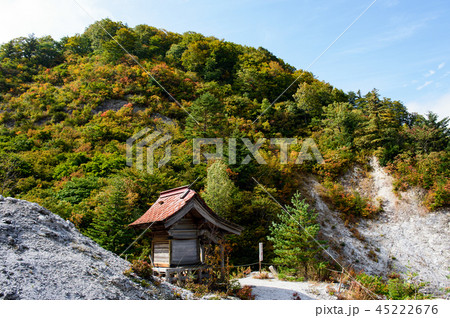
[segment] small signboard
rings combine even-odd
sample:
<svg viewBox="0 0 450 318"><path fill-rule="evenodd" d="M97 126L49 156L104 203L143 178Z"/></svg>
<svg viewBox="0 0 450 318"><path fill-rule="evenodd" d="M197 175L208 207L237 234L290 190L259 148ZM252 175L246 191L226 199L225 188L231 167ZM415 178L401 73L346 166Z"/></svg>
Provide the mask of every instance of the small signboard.
<svg viewBox="0 0 450 318"><path fill-rule="evenodd" d="M263 260L263 244L261 241L259 244L259 262L262 262Z"/></svg>

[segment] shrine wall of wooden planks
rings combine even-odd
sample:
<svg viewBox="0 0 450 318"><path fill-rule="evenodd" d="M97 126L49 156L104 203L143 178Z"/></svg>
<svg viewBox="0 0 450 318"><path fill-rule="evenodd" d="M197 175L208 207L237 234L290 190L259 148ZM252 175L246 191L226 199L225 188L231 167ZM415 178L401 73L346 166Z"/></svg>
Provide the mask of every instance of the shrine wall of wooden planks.
<svg viewBox="0 0 450 318"><path fill-rule="evenodd" d="M161 229L154 232L152 236L153 238L152 258L155 266L160 267L165 267L189 265L200 263L200 252L201 246L198 238L199 230L199 224L190 213L189 213L167 230Z"/></svg>

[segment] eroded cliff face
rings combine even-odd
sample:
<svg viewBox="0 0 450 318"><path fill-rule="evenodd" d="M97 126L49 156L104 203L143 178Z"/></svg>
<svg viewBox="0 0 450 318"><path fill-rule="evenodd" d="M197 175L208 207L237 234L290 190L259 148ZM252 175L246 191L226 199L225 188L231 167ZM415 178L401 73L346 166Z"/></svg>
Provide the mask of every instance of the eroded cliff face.
<svg viewBox="0 0 450 318"><path fill-rule="evenodd" d="M320 195L323 191L322 186L312 178L308 179L309 196L312 198L322 224L322 233L330 243L329 252L340 262L353 267L358 271L363 270L367 273L385 276L394 271L401 273L406 277L410 273L418 273L417 279L431 283L428 288L434 292L439 292L442 288L450 287L450 281L448 277L450 268L450 209L444 209L434 212L428 212L421 203L424 192L416 188L400 193L398 197L393 191L393 179L384 168L380 166L376 158L371 158L369 173L357 167L348 172L340 181L347 190L356 190L362 195L371 199L374 204L381 204L383 210L378 217L372 220L360 220L359 223L345 225L338 212L326 203Z"/></svg>

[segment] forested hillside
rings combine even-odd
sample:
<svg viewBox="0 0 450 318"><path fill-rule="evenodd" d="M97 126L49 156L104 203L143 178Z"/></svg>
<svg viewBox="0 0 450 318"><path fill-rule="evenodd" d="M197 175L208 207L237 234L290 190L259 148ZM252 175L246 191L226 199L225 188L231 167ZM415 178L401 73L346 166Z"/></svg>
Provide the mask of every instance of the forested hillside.
<svg viewBox="0 0 450 318"><path fill-rule="evenodd" d="M427 190L422 200L431 213L439 213L439 209L450 204L450 141L449 120L430 113L424 116L409 112L402 103L379 95L376 89L366 93L343 91L301 69L297 70L265 49L248 47L192 32L177 34L145 25L131 27L106 19L89 26L85 32L56 41L49 37L38 38L31 36L15 39L2 45L0 51L0 193L38 203L74 223L79 230L110 250L120 254L139 235L127 227L155 201L160 191L198 181L193 186L220 215L246 228L240 237L230 237L232 261L239 264L257 261L257 241L265 241L268 261L274 257L268 238L272 222L279 222L280 208L251 177L256 179L280 202L289 204L306 175L315 175L328 191L324 194L350 224L361 217L374 217L378 211L375 198L366 198L354 192L348 193L339 183L339 177L356 164L366 167L369 157L376 156L395 178L394 190L399 192L417 186ZM245 137L255 142L260 138L313 138L326 162L306 161L301 165L293 163L303 144L291 145L289 164L279 164L280 147L265 141L259 151L268 164L260 165L255 159L245 166L239 164L249 153L244 144L238 143L237 164L209 161L194 166L192 159L193 137L224 137L226 149L228 139ZM145 127L171 133L172 159L152 174L126 166L126 140ZM127 252L131 258L143 253L144 239ZM301 191L296 203L303 198L312 199ZM105 32L103 27L121 44L123 49ZM280 96L297 77L296 83ZM200 123L195 122L188 112ZM165 91L152 78L164 87Z"/></svg>

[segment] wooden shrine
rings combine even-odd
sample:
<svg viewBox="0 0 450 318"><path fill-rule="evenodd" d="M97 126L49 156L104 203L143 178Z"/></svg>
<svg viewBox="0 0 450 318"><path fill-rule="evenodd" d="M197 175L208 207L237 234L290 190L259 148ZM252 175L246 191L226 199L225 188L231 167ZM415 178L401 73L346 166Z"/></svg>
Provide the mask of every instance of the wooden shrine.
<svg viewBox="0 0 450 318"><path fill-rule="evenodd" d="M129 226L138 229L150 228L152 244L150 256L155 273L163 274L170 279L172 273L180 273L180 271L187 271L200 269L205 263L205 246L212 243L219 244L226 234L241 234L241 227L222 218L212 211L198 194L187 186L161 192L159 197L149 210Z"/></svg>

